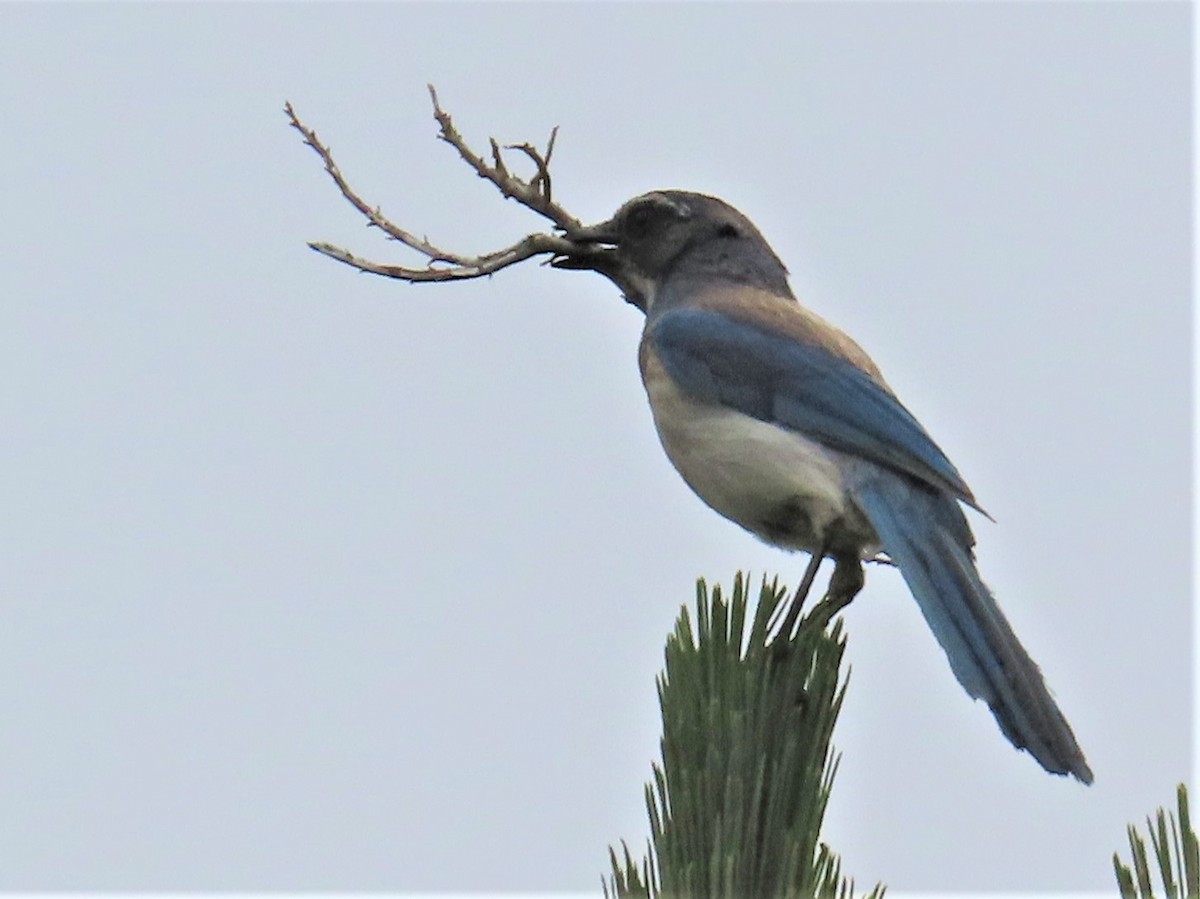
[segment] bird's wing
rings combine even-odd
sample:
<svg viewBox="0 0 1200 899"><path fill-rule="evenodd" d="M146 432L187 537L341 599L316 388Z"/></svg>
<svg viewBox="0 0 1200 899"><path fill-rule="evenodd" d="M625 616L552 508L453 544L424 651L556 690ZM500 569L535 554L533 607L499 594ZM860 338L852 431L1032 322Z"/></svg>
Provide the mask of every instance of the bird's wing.
<svg viewBox="0 0 1200 899"><path fill-rule="evenodd" d="M670 377L687 393L699 399L726 405L754 418L792 429L834 448L910 476L979 508L960 474L909 411L872 376L840 355L812 342L767 329L723 311L706 308L686 307L662 311L651 325L647 338Z"/></svg>

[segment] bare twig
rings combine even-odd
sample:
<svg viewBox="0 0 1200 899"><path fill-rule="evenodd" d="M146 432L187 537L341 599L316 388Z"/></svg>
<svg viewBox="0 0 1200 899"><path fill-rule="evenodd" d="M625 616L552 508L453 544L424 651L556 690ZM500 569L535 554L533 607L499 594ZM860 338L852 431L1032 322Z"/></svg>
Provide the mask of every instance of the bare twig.
<svg viewBox="0 0 1200 899"><path fill-rule="evenodd" d="M417 251L429 259L431 269L409 269L397 266L382 266L359 259L347 251L322 243L310 243L309 247L364 271L371 271L382 274L387 270L388 276L411 280L448 280L458 277L477 277L488 272L478 272L479 258L466 256L442 249L394 224L376 207L370 206L350 187L332 157L330 150L321 143L314 130L307 127L299 118L289 101L284 107L291 125L301 133L306 143L320 156L328 173L346 199L367 218L370 225L378 228L390 237ZM447 263L451 268L432 269L433 263ZM455 268L470 270L472 274L456 274Z"/></svg>
<svg viewBox="0 0 1200 899"><path fill-rule="evenodd" d="M303 123L289 102L284 107L290 123L319 157L344 198L367 219L370 225L425 257L428 263L422 268L373 262L326 242L309 242L310 248L360 271L411 282L435 282L472 279L486 276L535 256L550 255L549 263L557 268L591 270L605 275L622 289L628 301L644 309L644 299L633 275L625 271L613 250L581 238L581 222L553 200L549 166L558 130L552 129L544 154L530 143L502 145L490 139L491 164L471 150L440 103L433 85L428 85L440 139L450 144L477 175L493 184L503 194L553 222L563 234L536 232L503 249L479 255L467 255L447 250L391 222L378 207L367 203L346 181L327 146L321 143L314 130ZM520 151L534 163L537 173L528 181L510 172L503 159L503 149Z"/></svg>
<svg viewBox="0 0 1200 899"><path fill-rule="evenodd" d="M551 200L548 166L558 128L553 129L545 156L528 143L510 147L522 151L533 160L539 172L530 183L511 174L503 164L500 147L494 139L490 142L494 163L490 166L471 150L455 127L450 115L441 108L435 87L431 83L428 88L434 109L434 116L440 127L440 138L453 146L462 158L483 178L491 182L506 196L549 219L569 235L582 227L580 221Z"/></svg>
<svg viewBox="0 0 1200 899"><path fill-rule="evenodd" d="M558 130L556 125L552 130L547 145L547 150L543 156L534 146L528 143L506 145L506 149L518 150L526 154L537 166L537 173L529 183L542 196L549 202L551 198L552 187L549 166Z"/></svg>
<svg viewBox="0 0 1200 899"><path fill-rule="evenodd" d="M543 254L561 255L573 252L577 246L563 237L545 233L533 233L512 246L499 251L474 257L460 257L463 261L453 265L435 266L419 269L376 263L358 257L346 250L324 242L309 242L308 246L322 254L365 272L416 283L466 280L485 276L522 261Z"/></svg>

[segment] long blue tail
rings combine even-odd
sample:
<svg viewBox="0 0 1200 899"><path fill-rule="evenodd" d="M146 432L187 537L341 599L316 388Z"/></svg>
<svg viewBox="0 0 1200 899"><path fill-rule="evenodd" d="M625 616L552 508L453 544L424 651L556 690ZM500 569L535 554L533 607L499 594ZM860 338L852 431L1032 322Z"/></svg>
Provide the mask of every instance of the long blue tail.
<svg viewBox="0 0 1200 899"><path fill-rule="evenodd" d="M853 486L855 498L878 534L885 552L898 566L931 629L944 650L957 679L971 696L986 701L1006 737L1017 748L1026 750L1050 773L1070 775L1089 785L1094 777L1069 725L1047 689L1040 671L1023 647L976 569L972 550L973 538L958 503L951 497L911 483L893 473L875 469Z"/></svg>

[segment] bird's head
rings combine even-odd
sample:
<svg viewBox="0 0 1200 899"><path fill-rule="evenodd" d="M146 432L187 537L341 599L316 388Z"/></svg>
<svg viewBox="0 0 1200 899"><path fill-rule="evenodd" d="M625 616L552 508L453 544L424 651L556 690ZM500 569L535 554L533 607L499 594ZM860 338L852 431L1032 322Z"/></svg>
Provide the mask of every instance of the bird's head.
<svg viewBox="0 0 1200 899"><path fill-rule="evenodd" d="M628 299L647 312L666 284L677 279L700 278L729 281L761 287L788 294L787 271L754 224L735 208L717 198L688 191L660 190L640 195L622 205L610 220L567 233L568 238L586 248L580 260L587 258L589 263L559 265L570 268L592 268L609 277L624 290Z"/></svg>

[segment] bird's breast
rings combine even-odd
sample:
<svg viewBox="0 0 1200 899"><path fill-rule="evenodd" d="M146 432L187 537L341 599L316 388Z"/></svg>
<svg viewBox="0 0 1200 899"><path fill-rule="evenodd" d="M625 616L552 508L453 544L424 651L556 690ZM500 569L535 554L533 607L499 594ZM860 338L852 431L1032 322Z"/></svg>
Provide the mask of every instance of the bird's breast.
<svg viewBox="0 0 1200 899"><path fill-rule="evenodd" d="M669 459L691 489L714 510L773 545L816 552L830 539L837 553L872 557L878 550L874 533L847 495L836 453L794 431L751 417L726 406L694 399L674 384L647 340L643 345L640 359L644 383L659 437Z"/></svg>

